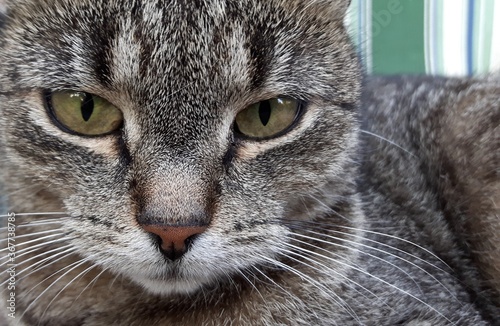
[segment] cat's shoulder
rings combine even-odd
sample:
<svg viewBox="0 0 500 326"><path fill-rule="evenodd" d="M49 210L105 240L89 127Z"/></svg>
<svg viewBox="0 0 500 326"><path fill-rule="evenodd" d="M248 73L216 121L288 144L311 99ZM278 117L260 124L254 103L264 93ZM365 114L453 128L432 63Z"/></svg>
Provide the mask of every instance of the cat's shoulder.
<svg viewBox="0 0 500 326"><path fill-rule="evenodd" d="M498 316L500 285L500 216L499 204L500 199L500 73L485 76L456 78L429 76L378 76L365 78L360 117L362 121L362 141L366 167L375 183L394 186L386 189L385 195L401 196L401 187L412 184L412 197L425 193L431 204L436 206L452 234L462 253L461 259L455 259L454 266L461 278L476 295L474 300L484 307L491 307L491 314ZM423 215L416 215L417 223L431 225L438 222ZM435 235L440 234L444 237L443 228L435 228ZM444 250L438 254L446 256L448 252ZM470 260L474 264L463 264ZM477 272L470 266L477 266Z"/></svg>

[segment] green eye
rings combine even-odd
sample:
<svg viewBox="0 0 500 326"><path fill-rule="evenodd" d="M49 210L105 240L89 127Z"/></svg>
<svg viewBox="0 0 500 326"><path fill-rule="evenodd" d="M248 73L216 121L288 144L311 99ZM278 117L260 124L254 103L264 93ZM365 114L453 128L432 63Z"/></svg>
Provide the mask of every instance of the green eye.
<svg viewBox="0 0 500 326"><path fill-rule="evenodd" d="M300 111L301 106L299 101L291 98L274 98L268 100L262 101L254 104L248 107L237 115L235 121L236 132L248 137L262 139L268 138L276 136L285 131L296 121Z"/></svg>
<svg viewBox="0 0 500 326"><path fill-rule="evenodd" d="M112 132L118 129L121 125L123 121L122 112L110 103L101 97L84 92L70 91L58 91L47 94L46 98L48 106L54 118L62 125L70 131L81 135L94 136L104 135Z"/></svg>

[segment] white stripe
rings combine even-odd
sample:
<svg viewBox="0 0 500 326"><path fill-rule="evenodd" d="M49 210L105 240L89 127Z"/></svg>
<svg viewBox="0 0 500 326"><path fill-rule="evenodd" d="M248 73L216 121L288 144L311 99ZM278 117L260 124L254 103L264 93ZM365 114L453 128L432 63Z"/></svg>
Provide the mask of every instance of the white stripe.
<svg viewBox="0 0 500 326"><path fill-rule="evenodd" d="M475 65L477 67L477 71L474 71L474 73L482 73L487 72L488 67L488 63L484 62L483 63L483 59L485 51L485 47L488 41L486 37L486 28L484 21L484 17L486 16L488 8L487 7L484 0L479 0L479 24L478 38L477 53Z"/></svg>
<svg viewBox="0 0 500 326"><path fill-rule="evenodd" d="M442 18L443 20L443 57L446 58L443 63L443 72L445 75L456 76L462 76L467 74L467 0L443 0L443 12L445 13Z"/></svg>
<svg viewBox="0 0 500 326"><path fill-rule="evenodd" d="M490 71L500 71L500 1L496 0L494 4L494 18L492 36L492 49L491 56Z"/></svg>
<svg viewBox="0 0 500 326"><path fill-rule="evenodd" d="M364 14L365 16L365 21L366 25L365 32L366 33L365 38L366 46L365 50L366 60L366 65L367 73L373 73L373 56L372 47L373 43L372 36L372 17L373 19L372 10L372 0L366 0L365 3L366 5Z"/></svg>
<svg viewBox="0 0 500 326"><path fill-rule="evenodd" d="M436 27L434 23L435 10L434 1L436 0L425 0L424 7L424 39L425 61L425 65L426 73L431 74L435 74L437 69L436 68L437 64L435 59L436 59L435 39L436 33Z"/></svg>

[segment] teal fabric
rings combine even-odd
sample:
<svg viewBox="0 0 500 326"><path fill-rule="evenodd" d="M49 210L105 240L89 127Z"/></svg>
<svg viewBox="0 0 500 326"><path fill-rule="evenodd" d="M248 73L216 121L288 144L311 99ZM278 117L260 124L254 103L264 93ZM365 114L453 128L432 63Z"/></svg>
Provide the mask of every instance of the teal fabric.
<svg viewBox="0 0 500 326"><path fill-rule="evenodd" d="M462 75L483 74L500 69L500 0L352 0L350 11L346 19L346 23L363 59L368 73L384 74L403 73L422 73L442 75Z"/></svg>

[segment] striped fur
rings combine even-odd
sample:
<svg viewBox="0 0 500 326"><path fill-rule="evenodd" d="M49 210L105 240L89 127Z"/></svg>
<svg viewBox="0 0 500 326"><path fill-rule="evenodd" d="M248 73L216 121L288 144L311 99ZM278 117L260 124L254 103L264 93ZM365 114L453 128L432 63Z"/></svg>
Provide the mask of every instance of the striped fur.
<svg viewBox="0 0 500 326"><path fill-rule="evenodd" d="M16 319L8 319L14 325L437 325L487 325L453 268L458 262L471 267L467 275L478 275L446 222L443 210L435 201L436 189L419 188L426 178L404 148L371 143L361 136L360 121L371 116L370 109L360 110L361 80L359 65L342 22L349 1L333 0L251 0L235 1L183 0L173 1L151 0L25 0L11 2L1 38L0 63L0 120L3 182L10 210L16 212ZM44 103L44 93L65 89L84 91L106 98L122 111L125 124L116 132L100 137L77 136L58 127ZM278 96L294 97L306 106L291 129L272 139L257 141L237 136L234 127L235 116L250 104ZM189 249L181 259L171 260L160 252L158 239L139 226L146 221L156 225L187 224L201 220L210 222L207 230L192 240ZM397 138L406 135L410 127L394 122ZM387 161L392 170L371 173ZM383 158L364 161L372 153L380 153ZM2 281L9 282L9 269L4 269ZM412 182L397 183L405 176ZM376 124L364 131L376 131Z"/></svg>

